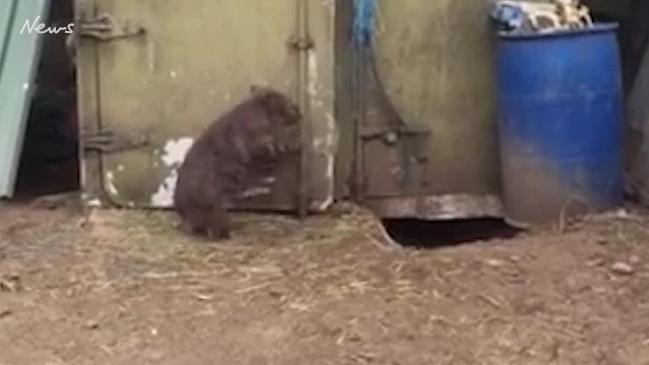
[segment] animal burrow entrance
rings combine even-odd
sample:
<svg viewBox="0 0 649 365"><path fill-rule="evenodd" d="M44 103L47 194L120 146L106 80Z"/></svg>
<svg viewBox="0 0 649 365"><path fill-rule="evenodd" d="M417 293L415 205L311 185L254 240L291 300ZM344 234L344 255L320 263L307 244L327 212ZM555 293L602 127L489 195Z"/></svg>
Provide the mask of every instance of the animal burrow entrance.
<svg viewBox="0 0 649 365"><path fill-rule="evenodd" d="M431 249L497 239L511 239L523 232L508 225L502 219L475 219L432 221L405 219L387 219L382 221L388 235L395 241L403 246L424 249Z"/></svg>

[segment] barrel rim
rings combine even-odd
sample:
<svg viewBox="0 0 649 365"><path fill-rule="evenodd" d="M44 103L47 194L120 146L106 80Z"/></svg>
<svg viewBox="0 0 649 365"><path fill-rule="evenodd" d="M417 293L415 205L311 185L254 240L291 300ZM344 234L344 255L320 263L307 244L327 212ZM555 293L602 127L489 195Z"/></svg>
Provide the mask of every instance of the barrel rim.
<svg viewBox="0 0 649 365"><path fill-rule="evenodd" d="M499 38L507 40L516 40L537 39L556 38L578 36L588 34L613 32L619 30L619 24L614 22L608 23L597 23L593 24L593 27L581 29L557 30L559 31L545 32L519 33L505 32L502 31L498 33Z"/></svg>

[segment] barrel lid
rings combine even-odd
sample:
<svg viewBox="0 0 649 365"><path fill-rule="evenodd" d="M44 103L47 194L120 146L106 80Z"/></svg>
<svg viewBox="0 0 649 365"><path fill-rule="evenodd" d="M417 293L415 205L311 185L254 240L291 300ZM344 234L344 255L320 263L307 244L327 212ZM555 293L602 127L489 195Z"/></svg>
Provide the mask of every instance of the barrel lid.
<svg viewBox="0 0 649 365"><path fill-rule="evenodd" d="M615 32L619 27L618 23L596 23L591 27L580 29L552 30L554 31L540 32L519 33L511 32L498 32L499 38L509 40L517 40L546 38L565 37L577 36L581 35L599 33Z"/></svg>

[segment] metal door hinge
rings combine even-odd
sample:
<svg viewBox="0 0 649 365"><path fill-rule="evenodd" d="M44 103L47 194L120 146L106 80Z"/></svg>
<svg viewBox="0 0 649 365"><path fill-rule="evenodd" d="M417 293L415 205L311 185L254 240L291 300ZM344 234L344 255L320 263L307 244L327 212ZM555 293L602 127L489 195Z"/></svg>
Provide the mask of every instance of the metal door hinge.
<svg viewBox="0 0 649 365"><path fill-rule="evenodd" d="M101 41L108 41L145 35L146 31L144 27L133 24L127 21L119 22L111 15L107 13L103 13L95 18L82 19L77 25L77 32L80 37L86 37Z"/></svg>
<svg viewBox="0 0 649 365"><path fill-rule="evenodd" d="M128 135L123 135L117 134L111 131L101 131L101 132L89 134L84 134L82 137L82 146L84 150L89 151L101 152L106 154L130 151L150 146L150 139L148 135L143 133L132 133Z"/></svg>
<svg viewBox="0 0 649 365"><path fill-rule="evenodd" d="M315 42L310 36L302 37L295 35L293 35L289 40L290 47L297 51L302 52L312 50L315 46Z"/></svg>

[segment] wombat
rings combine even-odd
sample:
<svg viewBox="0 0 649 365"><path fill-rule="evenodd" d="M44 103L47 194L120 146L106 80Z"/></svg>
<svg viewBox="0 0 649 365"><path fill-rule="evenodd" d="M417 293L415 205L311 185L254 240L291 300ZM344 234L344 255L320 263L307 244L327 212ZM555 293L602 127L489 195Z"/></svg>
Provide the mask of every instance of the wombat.
<svg viewBox="0 0 649 365"><path fill-rule="evenodd" d="M231 226L224 203L238 191L247 177L252 173L272 169L282 157L299 149L298 130L302 115L297 105L284 95L274 89L252 86L250 97L213 122L195 142L188 152L178 174L178 178L174 196L175 209L181 218L183 231L192 234L204 234L212 240L230 239Z"/></svg>

